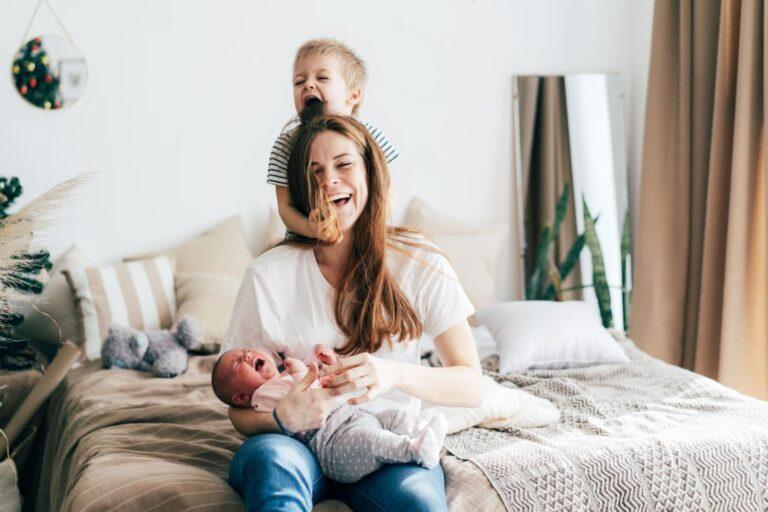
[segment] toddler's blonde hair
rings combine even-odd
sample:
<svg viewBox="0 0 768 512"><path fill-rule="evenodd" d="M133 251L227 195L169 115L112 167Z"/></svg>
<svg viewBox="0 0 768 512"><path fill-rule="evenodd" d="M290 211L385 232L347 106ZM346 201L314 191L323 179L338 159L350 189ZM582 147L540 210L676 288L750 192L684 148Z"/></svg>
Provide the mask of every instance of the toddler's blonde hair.
<svg viewBox="0 0 768 512"><path fill-rule="evenodd" d="M358 89L362 92L364 91L367 79L367 72L365 62L352 50L347 46L339 41L333 39L323 38L310 40L301 45L297 51L294 61L294 68L303 59L309 56L326 55L334 55L340 58L341 66L341 73L349 89ZM355 114L358 110L362 102L362 98L353 108L352 113Z"/></svg>

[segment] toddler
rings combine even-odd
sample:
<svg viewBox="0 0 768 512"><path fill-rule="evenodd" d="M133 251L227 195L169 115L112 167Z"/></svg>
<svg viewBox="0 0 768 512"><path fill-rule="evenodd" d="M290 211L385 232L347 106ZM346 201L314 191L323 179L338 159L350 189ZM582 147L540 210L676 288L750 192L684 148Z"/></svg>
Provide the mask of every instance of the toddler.
<svg viewBox="0 0 768 512"><path fill-rule="evenodd" d="M366 79L365 63L348 47L337 41L326 39L309 40L299 48L295 57L293 71L293 90L294 104L297 113L315 102L323 102L325 113L341 115L355 115L362 100ZM282 220L290 232L329 243L338 242L340 234L321 231L315 223L292 206L288 189L287 168L299 119L294 117L285 127L274 143L270 155L267 182L276 187L278 211ZM380 130L361 120L379 145L388 164L400 155Z"/></svg>
<svg viewBox="0 0 768 512"><path fill-rule="evenodd" d="M401 410L393 409L374 414L357 406L346 404L341 396L341 402L332 410L321 428L298 433L293 436L309 447L316 456L325 475L333 480L344 483L356 482L385 464L398 463L416 463L430 469L439 463L439 455L447 429L447 420L439 413L424 421ZM307 374L307 364L297 359L285 358L286 371L280 373L272 356L263 351L247 348L228 350L218 359L212 373L212 385L217 396L228 405L236 407L251 407L264 412L272 412L277 403ZM322 364L333 364L336 360L335 353L318 344L315 349L315 357ZM321 387L316 379L312 387Z"/></svg>

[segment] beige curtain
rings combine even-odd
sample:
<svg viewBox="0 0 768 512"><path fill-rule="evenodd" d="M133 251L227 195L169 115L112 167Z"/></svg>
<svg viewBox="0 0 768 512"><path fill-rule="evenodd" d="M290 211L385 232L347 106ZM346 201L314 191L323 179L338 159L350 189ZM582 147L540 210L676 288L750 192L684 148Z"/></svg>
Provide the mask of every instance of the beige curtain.
<svg viewBox="0 0 768 512"><path fill-rule="evenodd" d="M638 234L635 247L636 267L631 334L641 348L667 361L684 366L754 396L768 399L768 242L766 235L765 100L768 84L764 78L766 51L766 11L763 1L657 0L655 6L646 115Z"/></svg>
<svg viewBox="0 0 768 512"><path fill-rule="evenodd" d="M534 249L544 225L553 223L556 204L566 182L570 184L570 200L569 207L554 245L553 255L555 263L560 263L577 237L573 190L573 184L565 91L565 82L563 76L537 77L518 77L521 155L525 209L525 228L526 250L525 257L526 279L533 269ZM564 289L581 283L578 264L563 283ZM581 290L564 293L566 299L581 298Z"/></svg>

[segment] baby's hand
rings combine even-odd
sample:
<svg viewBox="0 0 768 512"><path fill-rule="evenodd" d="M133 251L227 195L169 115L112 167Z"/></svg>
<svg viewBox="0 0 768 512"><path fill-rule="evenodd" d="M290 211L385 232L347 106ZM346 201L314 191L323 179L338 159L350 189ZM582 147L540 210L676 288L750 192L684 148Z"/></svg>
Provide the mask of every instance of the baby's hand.
<svg viewBox="0 0 768 512"><path fill-rule="evenodd" d="M293 376L298 374L302 374L306 373L307 369L306 365L302 361L290 357L286 357L283 362L286 370L288 374Z"/></svg>
<svg viewBox="0 0 768 512"><path fill-rule="evenodd" d="M322 364L327 366L335 364L337 361L337 357L333 350L326 346L320 344L316 344L314 349L315 353L315 356Z"/></svg>

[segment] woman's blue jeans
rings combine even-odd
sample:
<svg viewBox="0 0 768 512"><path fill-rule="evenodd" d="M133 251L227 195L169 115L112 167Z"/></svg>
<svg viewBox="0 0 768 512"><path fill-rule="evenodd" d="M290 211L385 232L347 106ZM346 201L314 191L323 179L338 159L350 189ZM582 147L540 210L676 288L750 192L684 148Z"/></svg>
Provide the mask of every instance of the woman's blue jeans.
<svg viewBox="0 0 768 512"><path fill-rule="evenodd" d="M313 505L325 499L337 499L344 502L355 511L394 511L398 512L415 511L447 511L443 472L439 465L431 470L412 464L399 464L387 465L354 484L340 484L325 478L313 453L303 444L297 440L281 434L260 434L246 440L236 454L230 466L230 483L244 499L248 511L310 511Z"/></svg>

